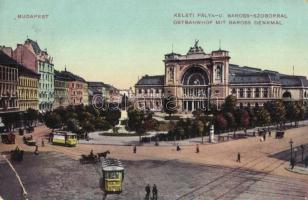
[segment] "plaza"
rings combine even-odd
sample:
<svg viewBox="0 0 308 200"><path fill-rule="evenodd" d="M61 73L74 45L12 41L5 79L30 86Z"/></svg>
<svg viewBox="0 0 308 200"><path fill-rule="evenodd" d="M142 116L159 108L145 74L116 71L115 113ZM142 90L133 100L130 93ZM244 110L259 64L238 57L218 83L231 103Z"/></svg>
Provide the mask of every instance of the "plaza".
<svg viewBox="0 0 308 200"><path fill-rule="evenodd" d="M125 170L125 176L123 184L123 192L119 195L107 195L106 199L144 199L145 192L144 188L146 184L157 185L159 199L296 199L303 199L307 196L308 182L308 176L288 171L289 164L290 148L289 142L291 138L294 142L294 148L302 144L307 146L308 136L308 126L298 128L288 129L283 139L277 139L270 137L264 142L260 142L259 137L253 137L214 144L207 143L203 145L199 144L200 153L195 153L195 144L183 145L180 152L176 151L174 144L157 146L150 144L137 147L137 153L133 154L133 146L122 145L79 144L75 147L66 147L47 144L43 147L39 147L40 154L36 157L33 153L34 147L23 145L21 136L17 136L17 144L13 145L1 145L1 152L11 150L17 145L22 149L27 151L23 162L14 164L28 193L30 199L102 199L104 193L99 187L99 182L101 175L100 165L80 165L79 160L81 154L88 154L92 148L94 152L111 151L110 157L117 158L123 162ZM1 176L10 182L10 191L17 191L8 193L5 189L8 185L1 185L0 195L4 197L11 195L19 195L20 188L11 170L1 157L0 168L7 172ZM37 142L41 141L50 130L43 126L38 126L32 135ZM242 163L235 162L237 152L241 152Z"/></svg>

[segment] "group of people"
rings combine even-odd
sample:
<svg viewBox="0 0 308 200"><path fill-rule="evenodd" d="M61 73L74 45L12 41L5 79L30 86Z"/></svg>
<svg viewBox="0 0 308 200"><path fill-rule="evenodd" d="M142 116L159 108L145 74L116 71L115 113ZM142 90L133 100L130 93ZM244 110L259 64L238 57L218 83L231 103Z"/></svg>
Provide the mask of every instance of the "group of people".
<svg viewBox="0 0 308 200"><path fill-rule="evenodd" d="M152 188L152 196L151 200L157 200L158 196L157 197L158 191L158 190L155 184L154 184ZM147 186L145 188L146 193L145 200L150 200L151 188L149 184L147 184Z"/></svg>

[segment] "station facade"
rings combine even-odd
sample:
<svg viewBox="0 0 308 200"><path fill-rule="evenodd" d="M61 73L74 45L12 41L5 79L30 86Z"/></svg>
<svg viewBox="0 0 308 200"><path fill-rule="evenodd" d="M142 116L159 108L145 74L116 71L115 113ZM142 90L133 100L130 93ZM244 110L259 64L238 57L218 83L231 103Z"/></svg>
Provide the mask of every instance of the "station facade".
<svg viewBox="0 0 308 200"><path fill-rule="evenodd" d="M207 109L210 103L217 105L218 109L224 102L225 98L229 95L233 95L237 97L238 106L248 107L261 106L267 101L284 98L288 98L292 100L306 102L308 98L308 82L305 76L292 76L279 73L279 72L244 66L240 66L229 63L230 59L229 52L221 49L215 50L209 53L205 53L202 47L198 45L196 40L194 46L190 48L187 54L183 55L173 52L165 55L164 61L165 69L165 74L152 76L146 75L141 78L135 85L135 106L139 108L148 108L154 111L162 111L162 105L163 97L173 95L176 99L178 111L191 112L197 109Z"/></svg>

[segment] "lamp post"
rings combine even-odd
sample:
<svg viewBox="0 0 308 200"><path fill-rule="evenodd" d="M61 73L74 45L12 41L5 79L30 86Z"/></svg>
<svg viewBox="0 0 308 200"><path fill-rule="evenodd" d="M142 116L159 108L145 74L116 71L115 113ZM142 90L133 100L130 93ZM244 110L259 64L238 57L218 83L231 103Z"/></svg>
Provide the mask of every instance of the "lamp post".
<svg viewBox="0 0 308 200"><path fill-rule="evenodd" d="M290 146L290 165L292 161L293 147L293 142L291 138L289 142Z"/></svg>

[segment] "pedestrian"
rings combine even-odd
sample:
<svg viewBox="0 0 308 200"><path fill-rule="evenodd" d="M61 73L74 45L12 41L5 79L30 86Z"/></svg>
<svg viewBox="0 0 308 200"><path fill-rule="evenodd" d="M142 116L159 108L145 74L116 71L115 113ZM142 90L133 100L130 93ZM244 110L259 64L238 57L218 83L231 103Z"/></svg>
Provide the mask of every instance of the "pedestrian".
<svg viewBox="0 0 308 200"><path fill-rule="evenodd" d="M38 145L35 145L35 149L34 154L37 155L39 154L38 149Z"/></svg>
<svg viewBox="0 0 308 200"><path fill-rule="evenodd" d="M180 147L178 143L177 146L176 150L179 151L182 149Z"/></svg>
<svg viewBox="0 0 308 200"><path fill-rule="evenodd" d="M44 147L44 139L42 139L41 146Z"/></svg>
<svg viewBox="0 0 308 200"><path fill-rule="evenodd" d="M239 162L240 164L241 160L241 156L239 152L238 151L237 158L236 162Z"/></svg>
<svg viewBox="0 0 308 200"><path fill-rule="evenodd" d="M148 183L146 187L145 186L146 196L146 200L149 200L151 191L150 186Z"/></svg>
<svg viewBox="0 0 308 200"><path fill-rule="evenodd" d="M306 156L305 159L304 164L305 162L305 168L307 168L308 166L308 156Z"/></svg>
<svg viewBox="0 0 308 200"><path fill-rule="evenodd" d="M291 163L291 168L293 171L295 164L295 158L292 158L291 161L290 165Z"/></svg>
<svg viewBox="0 0 308 200"><path fill-rule="evenodd" d="M133 153L137 153L136 152L137 148L136 150L136 145L134 145L133 152Z"/></svg>
<svg viewBox="0 0 308 200"><path fill-rule="evenodd" d="M152 198L153 200L157 200L157 195L158 191L156 186L154 183L152 190L152 196L153 194Z"/></svg>
<svg viewBox="0 0 308 200"><path fill-rule="evenodd" d="M264 132L263 137L264 142L266 139L266 132Z"/></svg>
<svg viewBox="0 0 308 200"><path fill-rule="evenodd" d="M271 130L269 130L269 137L271 137Z"/></svg>
<svg viewBox="0 0 308 200"><path fill-rule="evenodd" d="M199 153L199 147L197 143L196 148L196 153Z"/></svg>

